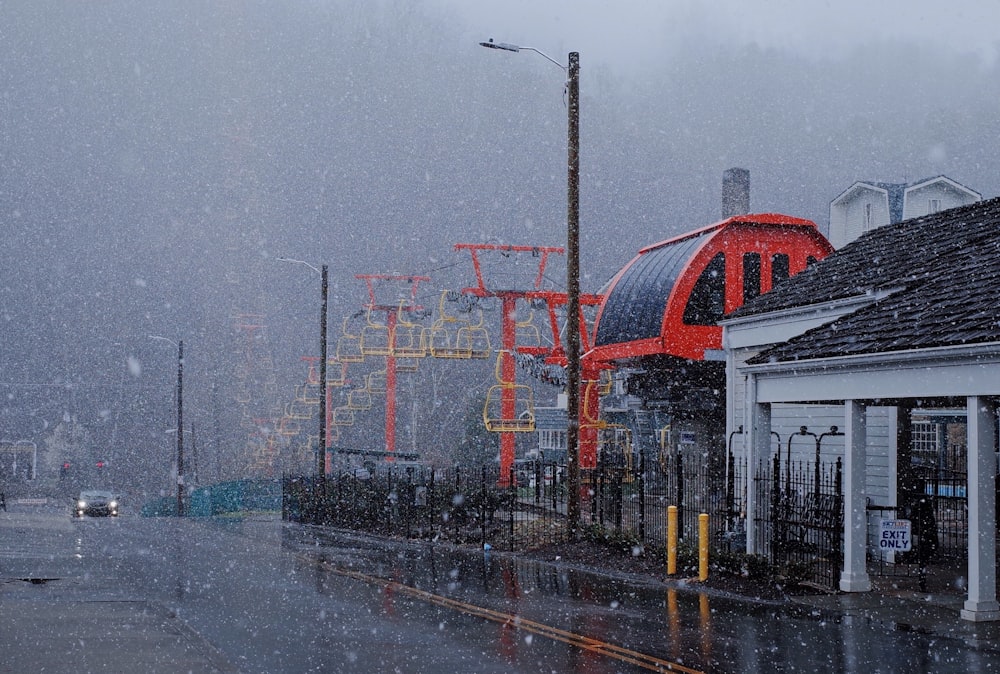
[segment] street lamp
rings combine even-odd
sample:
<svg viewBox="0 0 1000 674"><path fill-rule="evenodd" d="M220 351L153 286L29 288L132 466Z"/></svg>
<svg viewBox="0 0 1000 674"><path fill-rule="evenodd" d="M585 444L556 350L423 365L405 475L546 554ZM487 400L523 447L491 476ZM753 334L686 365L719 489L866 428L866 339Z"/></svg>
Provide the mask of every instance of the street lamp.
<svg viewBox="0 0 1000 674"><path fill-rule="evenodd" d="M320 365L319 369L320 391L319 438L319 450L317 454L317 476L321 482L325 481L326 475L327 429L327 367L328 349L327 345L328 283L328 268L325 264L319 269L305 261L290 258L278 257L278 261L302 264L321 275L320 335Z"/></svg>
<svg viewBox="0 0 1000 674"><path fill-rule="evenodd" d="M581 376L580 347L579 216L579 52L568 53L568 66L564 66L538 49L491 40L478 43L483 47L513 52L533 51L567 72L568 143L567 180L567 312L566 332L567 384L567 478L569 493L567 508L568 523L571 537L577 538L580 521L579 391Z"/></svg>
<svg viewBox="0 0 1000 674"><path fill-rule="evenodd" d="M177 429L183 429L183 340L176 342L163 336L150 335L150 339L165 341L177 346L178 352L177 387ZM183 432L177 432L177 517L184 517L184 501L183 497L184 485L184 469Z"/></svg>

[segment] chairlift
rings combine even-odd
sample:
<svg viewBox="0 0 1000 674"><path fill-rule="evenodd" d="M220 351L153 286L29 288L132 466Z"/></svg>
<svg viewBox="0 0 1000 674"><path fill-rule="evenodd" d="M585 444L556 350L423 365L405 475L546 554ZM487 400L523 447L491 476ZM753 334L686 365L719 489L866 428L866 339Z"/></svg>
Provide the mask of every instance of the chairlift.
<svg viewBox="0 0 1000 674"><path fill-rule="evenodd" d="M361 353L365 356L388 356L392 354L390 333L388 325L373 321L371 308L368 309L366 323L362 328L360 336L360 347Z"/></svg>
<svg viewBox="0 0 1000 674"><path fill-rule="evenodd" d="M296 386L295 400L303 404L310 405L314 405L320 403L320 388L318 383L314 384L307 383Z"/></svg>
<svg viewBox="0 0 1000 674"><path fill-rule="evenodd" d="M488 331L483 327L484 319L482 310L479 310L479 321L476 325L468 324L458 329L456 336L456 348L467 354L466 358L481 359L488 358L492 350Z"/></svg>
<svg viewBox="0 0 1000 674"><path fill-rule="evenodd" d="M380 370L382 371L371 372L367 377L367 390L374 394L384 394L387 390L387 370Z"/></svg>
<svg viewBox="0 0 1000 674"><path fill-rule="evenodd" d="M372 399L371 392L366 388L356 388L348 392L348 396L347 407L353 410L369 410L372 406Z"/></svg>
<svg viewBox="0 0 1000 674"><path fill-rule="evenodd" d="M541 335L539 329L533 322L534 310L529 307L529 313L527 318L522 321L515 321L515 345L529 347L541 345Z"/></svg>
<svg viewBox="0 0 1000 674"><path fill-rule="evenodd" d="M285 406L284 416L293 419L310 419L312 416L312 407L300 401L296 400Z"/></svg>
<svg viewBox="0 0 1000 674"><path fill-rule="evenodd" d="M439 303L438 317L433 323L428 333L428 345L432 357L459 359L471 357L468 348L460 345L457 338L459 330L463 327L468 326L469 322L465 319L460 319L456 316L448 313L445 308L445 300L450 300L452 291L443 291Z"/></svg>
<svg viewBox="0 0 1000 674"><path fill-rule="evenodd" d="M301 428L298 420L286 415L281 418L277 430L280 435L288 437L295 436L300 432Z"/></svg>
<svg viewBox="0 0 1000 674"><path fill-rule="evenodd" d="M363 362L365 355L362 351L361 346L361 338L360 334L352 334L348 332L348 323L351 317L345 317L343 324L343 332L338 341L336 355L336 359L342 363L356 363Z"/></svg>
<svg viewBox="0 0 1000 674"><path fill-rule="evenodd" d="M347 381L347 363L335 358L328 358L326 376L328 386L339 387L346 385Z"/></svg>
<svg viewBox="0 0 1000 674"><path fill-rule="evenodd" d="M332 426L348 426L353 425L355 419L354 414L355 410L347 406L338 406L332 410L330 422Z"/></svg>
<svg viewBox="0 0 1000 674"><path fill-rule="evenodd" d="M400 301L397 311L397 319L391 338L391 346L392 354L398 357L418 358L427 356L427 336L424 327L405 318L404 311L404 301Z"/></svg>
<svg viewBox="0 0 1000 674"><path fill-rule="evenodd" d="M488 389L483 411L483 418L486 429L491 432L533 432L535 428L533 390L528 386L504 381L501 370L505 351L499 351L495 367L495 376L498 383Z"/></svg>
<svg viewBox="0 0 1000 674"><path fill-rule="evenodd" d="M533 432L535 428L535 421L533 393L529 386L510 383L492 385L488 390L483 413L484 425L489 432ZM504 408L507 403L513 403L513 413L509 415L504 415Z"/></svg>

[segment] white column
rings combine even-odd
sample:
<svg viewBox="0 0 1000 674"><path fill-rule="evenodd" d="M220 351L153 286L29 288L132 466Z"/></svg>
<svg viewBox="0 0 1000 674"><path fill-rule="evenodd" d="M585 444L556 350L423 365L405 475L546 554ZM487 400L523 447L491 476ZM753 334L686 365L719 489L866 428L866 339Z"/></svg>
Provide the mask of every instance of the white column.
<svg viewBox="0 0 1000 674"><path fill-rule="evenodd" d="M756 547L757 488L755 480L762 458L768 456L771 424L771 404L757 404L757 396L756 377L750 376L747 381L745 396L745 432L743 436L745 449L746 465L744 478L745 482L746 542L746 550L749 555L760 552Z"/></svg>
<svg viewBox="0 0 1000 674"><path fill-rule="evenodd" d="M995 486L996 474L995 439L997 426L996 403L993 399L971 395L967 400L968 524L969 586L967 599L961 612L962 618L973 621L1000 620L1000 605L997 601L996 588L996 561Z"/></svg>
<svg viewBox="0 0 1000 674"><path fill-rule="evenodd" d="M872 590L866 564L867 503L866 496L866 417L864 405L854 400L848 400L844 402L845 412L845 438L843 476L844 506L844 564L840 580L840 589L845 592L864 592Z"/></svg>

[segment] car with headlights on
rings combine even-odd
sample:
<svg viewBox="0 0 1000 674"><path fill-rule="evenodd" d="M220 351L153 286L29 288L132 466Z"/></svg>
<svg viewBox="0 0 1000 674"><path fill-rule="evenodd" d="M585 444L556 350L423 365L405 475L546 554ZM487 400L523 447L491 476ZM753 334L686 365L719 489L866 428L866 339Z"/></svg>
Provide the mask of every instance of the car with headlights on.
<svg viewBox="0 0 1000 674"><path fill-rule="evenodd" d="M73 513L75 517L94 516L106 516L115 517L119 515L118 500L112 492L104 490L83 490L80 494L74 505Z"/></svg>

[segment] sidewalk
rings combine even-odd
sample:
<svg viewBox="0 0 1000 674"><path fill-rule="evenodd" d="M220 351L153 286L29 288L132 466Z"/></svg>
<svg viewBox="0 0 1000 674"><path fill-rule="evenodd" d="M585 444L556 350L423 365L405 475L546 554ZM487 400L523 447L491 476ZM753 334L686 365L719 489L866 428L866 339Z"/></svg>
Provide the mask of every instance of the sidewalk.
<svg viewBox="0 0 1000 674"><path fill-rule="evenodd" d="M7 512L0 510L0 672L179 672L237 672L220 654L162 606L128 594L112 580L94 572L100 565L75 551L77 532L66 508L8 503Z"/></svg>
<svg viewBox="0 0 1000 674"><path fill-rule="evenodd" d="M799 596L792 599L793 603L808 610L830 615L846 621L861 620L882 625L890 629L932 635L945 639L956 639L971 647L1000 653L1000 622L972 622L961 618L960 613L965 601L965 592L948 586L952 580L950 570L944 570L948 577L928 577L929 592L923 592L907 587L908 583L897 583L899 579L891 577L872 577L873 591L865 593L849 593L822 595Z"/></svg>

